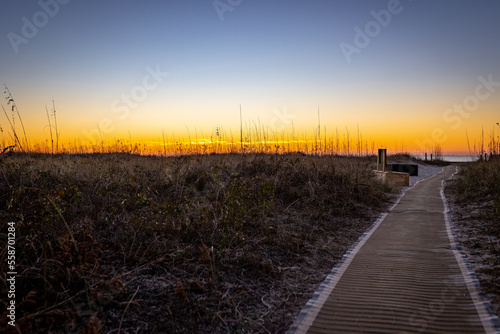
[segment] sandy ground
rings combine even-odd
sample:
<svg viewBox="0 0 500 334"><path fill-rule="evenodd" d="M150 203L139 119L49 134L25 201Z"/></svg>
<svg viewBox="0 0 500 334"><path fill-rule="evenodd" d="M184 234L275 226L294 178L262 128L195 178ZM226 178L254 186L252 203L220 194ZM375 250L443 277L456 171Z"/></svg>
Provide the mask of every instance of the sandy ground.
<svg viewBox="0 0 500 334"><path fill-rule="evenodd" d="M478 290L482 295L483 299L491 304L492 312L498 316L500 315L500 296L497 292L500 286L500 278L497 276L500 268L500 239L491 233L485 232L485 225L482 216L486 207L489 203L483 203L483 206L470 204L464 206L458 205L452 201L453 195L445 186L445 195L448 201L450 222L459 246L460 252L471 270L474 271L480 284Z"/></svg>
<svg viewBox="0 0 500 334"><path fill-rule="evenodd" d="M437 166L418 164L418 176L410 176L410 187L414 186L417 182L421 181L430 177L442 171L443 167L441 166ZM403 188L407 188L409 187L405 187Z"/></svg>

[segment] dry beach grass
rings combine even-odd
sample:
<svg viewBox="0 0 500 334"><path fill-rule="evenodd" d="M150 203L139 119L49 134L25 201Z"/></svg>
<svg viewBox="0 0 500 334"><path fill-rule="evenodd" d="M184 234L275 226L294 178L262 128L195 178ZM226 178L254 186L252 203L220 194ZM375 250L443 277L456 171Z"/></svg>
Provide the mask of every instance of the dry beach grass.
<svg viewBox="0 0 500 334"><path fill-rule="evenodd" d="M54 155L12 153L0 155L0 219L2 223L0 234L0 294L6 296L6 221L17 221L17 323L21 332L125 333L131 332L214 333L284 333L325 277L346 251L390 204L397 194L397 190L388 188L374 179L371 172L375 164L375 158L329 156L252 154L196 155L177 157L143 156L124 154ZM485 164L470 165L462 172L463 176L447 189L447 195L454 196L456 203L487 203L489 212L480 231L485 235L497 235L498 210L498 166ZM481 241L481 248L493 251L488 263L498 258L496 239L492 242ZM491 272L488 280L491 292L498 291L497 272ZM5 302L2 298L0 332L6 329ZM476 193L468 193L470 186L460 182L480 183ZM410 158L402 155L398 160Z"/></svg>
<svg viewBox="0 0 500 334"><path fill-rule="evenodd" d="M82 332L89 333L108 332L267 333L286 332L296 315L337 261L387 206L394 195L390 189L375 180L370 172L375 159L325 156L251 154L209 155L177 157L150 157L121 154L69 155L30 155L13 153L0 159L1 222L17 221L17 327L23 332ZM6 273L6 227L0 232L1 254L0 272ZM0 330L6 329L6 305L2 304ZM1 296L6 292L5 275L0 282Z"/></svg>
<svg viewBox="0 0 500 334"><path fill-rule="evenodd" d="M493 159L489 161L482 161L464 164L461 168L459 174L452 180L448 181L445 193L450 200L450 213L458 241L462 248L463 253L475 272L481 285L481 290L491 302L496 315L500 317L500 159Z"/></svg>

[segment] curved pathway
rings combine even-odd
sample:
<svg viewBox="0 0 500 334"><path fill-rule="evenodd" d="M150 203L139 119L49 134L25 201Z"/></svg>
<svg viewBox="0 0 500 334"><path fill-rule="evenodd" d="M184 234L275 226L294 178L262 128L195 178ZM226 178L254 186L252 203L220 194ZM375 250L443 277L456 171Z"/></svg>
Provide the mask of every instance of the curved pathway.
<svg viewBox="0 0 500 334"><path fill-rule="evenodd" d="M443 169L441 173L417 184L407 192L386 216L382 217L349 254L345 255L343 261L325 281L320 290L304 309L289 332L294 333L495 333L492 321L478 295L465 265L455 246L445 211L441 190L443 181L449 179L455 171L455 167L451 166Z"/></svg>

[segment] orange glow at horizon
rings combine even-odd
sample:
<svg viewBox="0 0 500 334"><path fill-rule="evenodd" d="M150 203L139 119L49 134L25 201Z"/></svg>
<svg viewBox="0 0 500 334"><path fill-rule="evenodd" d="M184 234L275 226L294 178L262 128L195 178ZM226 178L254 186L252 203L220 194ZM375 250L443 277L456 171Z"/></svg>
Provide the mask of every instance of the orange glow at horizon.
<svg viewBox="0 0 500 334"><path fill-rule="evenodd" d="M460 154L465 155L479 151L481 144L486 151L493 136L491 132L484 131L484 138L481 142L481 130L469 131L465 133L446 131L440 128L429 127L429 136L421 135L415 130L408 130L406 137L403 130L384 134L382 129L372 129L372 131L352 129L347 128L329 131L327 126L327 132L320 128L320 139L318 139L317 131L309 130L282 131L281 133L265 133L254 130L243 131L243 141L240 140L239 129L229 132L223 132L215 130L198 131L198 138L192 133L179 131L178 133L165 131L164 136L161 132L156 135L146 134L142 136L122 133L123 136L105 134L100 137L96 137L91 141L81 136L62 135L59 139L59 149L66 152L133 151L148 153L196 153L205 153L218 152L223 153L240 151L241 146L246 151L274 152L278 151L283 153L301 151L308 153L319 150L325 153L352 154L374 154L378 148L387 148L390 154L397 153L408 153L415 154L432 153L437 146L441 148L443 154ZM29 146L33 151L51 152L51 144L50 137L45 133L39 137L28 137ZM0 141L2 147L13 145L14 141L3 132ZM17 129L19 140L24 146L24 138L21 131ZM498 138L500 129L493 135ZM54 146L56 138L53 132Z"/></svg>
<svg viewBox="0 0 500 334"><path fill-rule="evenodd" d="M289 106L275 107L270 102L254 103L243 105L243 141L246 147L286 145L288 150L313 150L317 139L319 129L321 148L328 150L355 153L359 151L370 153L383 146L393 152L405 152L420 154L433 151L436 146L440 146L444 154L467 154L478 151L481 146L481 132L484 131L483 148L487 149L489 141L500 133L500 126L494 125L500 120L496 116L495 109L500 99L492 99L482 104L480 109L467 116L448 123L443 117L449 102L429 101L410 104L411 96L401 96L390 101L382 101L378 98L367 96L366 100L353 102L348 99L355 97L347 96L324 107L320 106L318 120L318 107L308 106L298 102L296 107ZM120 117L98 103L87 104L81 109L74 108L78 103L67 100L56 102L59 139L69 151L83 150L96 151L92 147L118 147L126 143L130 145L163 146L164 139L168 147L201 145L240 146L240 122L238 105L221 105L220 109L199 107L203 117L199 117L199 112L194 105L187 108L185 112L175 112L158 104L148 104L136 110L131 110L127 117ZM20 106L22 115L28 110L34 116L24 119L28 140L42 151L50 151L50 130L45 110L38 105L43 102L36 99ZM3 147L13 144L12 129L2 120L3 131L0 135L0 142ZM17 120L16 131L20 140L24 136ZM55 140L55 130L52 122L52 135ZM91 110L106 110L97 112Z"/></svg>

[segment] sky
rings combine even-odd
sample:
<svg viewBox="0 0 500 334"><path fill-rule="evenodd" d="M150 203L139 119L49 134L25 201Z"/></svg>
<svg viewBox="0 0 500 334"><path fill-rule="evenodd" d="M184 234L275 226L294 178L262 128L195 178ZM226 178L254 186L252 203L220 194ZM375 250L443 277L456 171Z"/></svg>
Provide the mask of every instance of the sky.
<svg viewBox="0 0 500 334"><path fill-rule="evenodd" d="M172 138L195 134L209 136L217 127L236 135L240 128L240 105L245 126L259 125L274 133L293 132L313 137L318 124L318 108L321 130L328 136L337 131L361 132L363 137L387 146L422 153L439 144L446 153L468 152L466 132L470 141L478 140L483 127L486 136L500 134L500 108L500 2L496 0L473 1L461 0L403 0L399 1L349 0L215 0L110 1L46 0L37 1L5 0L0 3L0 82L8 86L17 104L30 140L45 140L50 136L45 106L50 110L55 100L58 125L62 138L95 141L102 135L109 140L132 137L136 140L156 140L165 133ZM9 125L3 111L0 120L4 136L8 139ZM2 104L10 115L10 105L2 98Z"/></svg>

